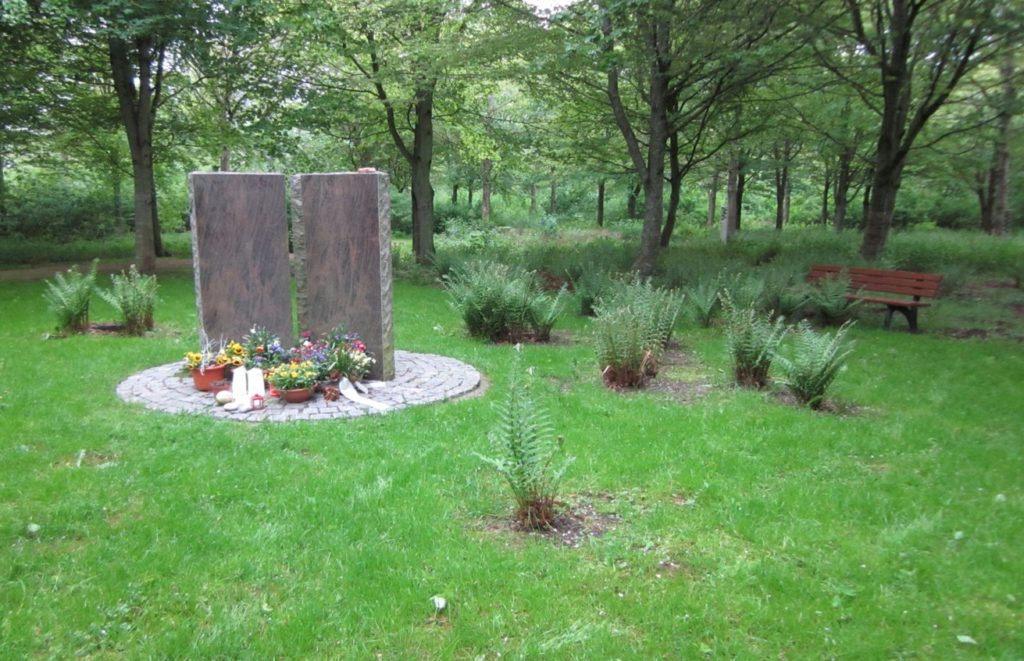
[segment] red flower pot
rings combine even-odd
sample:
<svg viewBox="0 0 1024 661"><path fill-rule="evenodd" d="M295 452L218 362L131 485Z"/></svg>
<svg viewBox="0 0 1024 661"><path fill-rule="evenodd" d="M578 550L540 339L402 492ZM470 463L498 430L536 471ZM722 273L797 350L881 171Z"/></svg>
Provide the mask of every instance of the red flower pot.
<svg viewBox="0 0 1024 661"><path fill-rule="evenodd" d="M278 390L278 397L288 403L301 403L310 399L313 395L313 388L297 388L299 389Z"/></svg>
<svg viewBox="0 0 1024 661"><path fill-rule="evenodd" d="M207 366L204 370L196 369L192 369L192 376L194 384L197 390L204 391L214 391L218 389L225 389L222 387L219 388L214 386L214 382L225 381L225 365L219 365L215 366Z"/></svg>

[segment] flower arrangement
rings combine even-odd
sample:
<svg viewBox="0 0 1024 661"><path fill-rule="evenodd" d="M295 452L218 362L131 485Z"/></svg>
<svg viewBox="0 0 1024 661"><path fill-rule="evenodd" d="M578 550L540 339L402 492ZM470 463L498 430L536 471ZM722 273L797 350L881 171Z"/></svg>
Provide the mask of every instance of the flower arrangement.
<svg viewBox="0 0 1024 661"><path fill-rule="evenodd" d="M311 332L305 331L299 344L291 350L292 361L309 362L316 368L318 375L318 381L325 381L330 379L333 362L329 343L325 339L315 340Z"/></svg>
<svg viewBox="0 0 1024 661"><path fill-rule="evenodd" d="M291 359L289 351L282 345L279 338L264 327L254 326L244 338L242 343L245 350L245 364L247 368L257 367L266 370L287 362Z"/></svg>
<svg viewBox="0 0 1024 661"><path fill-rule="evenodd" d="M184 369L188 371L197 370L203 373L207 368L224 366L232 364L232 357L228 352L228 347L231 343L222 342L215 344L211 342L204 342L199 352L186 352L184 359Z"/></svg>
<svg viewBox="0 0 1024 661"><path fill-rule="evenodd" d="M374 358L366 352L366 346L355 333L347 333L341 326L327 333L323 341L326 345L328 351L329 365L329 372L338 378L344 376L353 382L358 381L365 377L375 362Z"/></svg>
<svg viewBox="0 0 1024 661"><path fill-rule="evenodd" d="M303 361L279 365L271 370L268 374L268 380L273 387L278 390L289 390L311 388L315 386L319 379L318 369L312 361Z"/></svg>

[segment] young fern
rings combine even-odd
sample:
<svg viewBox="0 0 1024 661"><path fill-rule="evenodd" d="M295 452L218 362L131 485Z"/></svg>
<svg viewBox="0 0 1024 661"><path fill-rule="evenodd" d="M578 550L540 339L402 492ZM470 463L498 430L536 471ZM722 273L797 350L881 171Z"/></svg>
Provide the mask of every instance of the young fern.
<svg viewBox="0 0 1024 661"><path fill-rule="evenodd" d="M126 333L130 335L142 335L153 326L153 314L156 300L157 284L156 275L141 275L133 264L127 274L111 275L112 286L110 290L96 290L99 296L118 311L121 317Z"/></svg>
<svg viewBox="0 0 1024 661"><path fill-rule="evenodd" d="M688 288L686 292L686 299L690 316L701 326L706 328L711 326L719 308L720 302L719 298L720 288L718 279L700 281L698 285Z"/></svg>
<svg viewBox="0 0 1024 661"><path fill-rule="evenodd" d="M725 310L727 343L732 357L735 381L739 386L761 388L767 386L769 371L776 351L787 331L781 317L771 320L772 313L764 314L760 313L752 306L737 308L728 289L722 292L723 306Z"/></svg>
<svg viewBox="0 0 1024 661"><path fill-rule="evenodd" d="M783 381L800 402L814 409L820 408L830 386L841 371L845 369L845 363L852 351L852 343L845 342L845 337L853 322L846 322L832 334L826 332L818 333L807 321L802 321L795 330L795 341L792 359L780 354L775 360L783 376Z"/></svg>
<svg viewBox="0 0 1024 661"><path fill-rule="evenodd" d="M844 272L837 276L821 278L807 290L807 305L813 313L823 324L830 325L842 323L848 319L859 302L855 300L848 300L850 281L849 274Z"/></svg>
<svg viewBox="0 0 1024 661"><path fill-rule="evenodd" d="M58 332L82 333L89 328L89 310L92 294L94 290L99 260L95 259L88 270L84 275L79 270L76 264L63 273L55 273L53 280L47 280L44 295L52 312L56 315Z"/></svg>
<svg viewBox="0 0 1024 661"><path fill-rule="evenodd" d="M558 513L557 486L572 459L566 459L556 465L555 461L561 449L561 439L556 439L549 416L536 405L531 396L529 383L520 381L521 364L518 347L513 359L508 395L500 407L499 423L488 436L495 456L486 456L475 453L478 458L495 468L508 484L515 502L515 519L523 526L530 529L544 529L552 526Z"/></svg>

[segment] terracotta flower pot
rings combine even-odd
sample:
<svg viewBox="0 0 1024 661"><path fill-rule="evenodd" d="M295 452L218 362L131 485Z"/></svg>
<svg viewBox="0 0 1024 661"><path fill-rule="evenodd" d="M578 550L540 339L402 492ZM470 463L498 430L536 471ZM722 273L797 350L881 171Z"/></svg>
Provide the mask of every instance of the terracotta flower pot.
<svg viewBox="0 0 1024 661"><path fill-rule="evenodd" d="M301 403L310 399L313 395L313 388L296 388L298 389L278 390L278 397L288 403Z"/></svg>
<svg viewBox="0 0 1024 661"><path fill-rule="evenodd" d="M225 365L218 365L216 366L208 366L202 371L197 368L192 370L192 376L194 384L197 390L204 391L212 391L218 389L214 386L214 382L225 381Z"/></svg>

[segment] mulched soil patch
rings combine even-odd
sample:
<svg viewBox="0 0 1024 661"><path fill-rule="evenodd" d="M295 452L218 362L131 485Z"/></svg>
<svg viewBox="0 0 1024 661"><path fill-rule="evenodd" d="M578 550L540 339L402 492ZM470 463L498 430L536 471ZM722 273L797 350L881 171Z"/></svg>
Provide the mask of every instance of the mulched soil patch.
<svg viewBox="0 0 1024 661"><path fill-rule="evenodd" d="M822 413L844 416L856 415L866 410L864 407L830 398L826 398L816 411ZM811 410L802 403L789 391L784 388L779 388L772 392L773 398L780 403L798 408L807 408Z"/></svg>
<svg viewBox="0 0 1024 661"><path fill-rule="evenodd" d="M708 378L702 374L703 367L696 357L676 346L664 352L659 369L659 374L647 383L645 390L668 395L674 401L681 404L690 404L713 392L714 386ZM674 376L673 373L683 372L687 376Z"/></svg>

